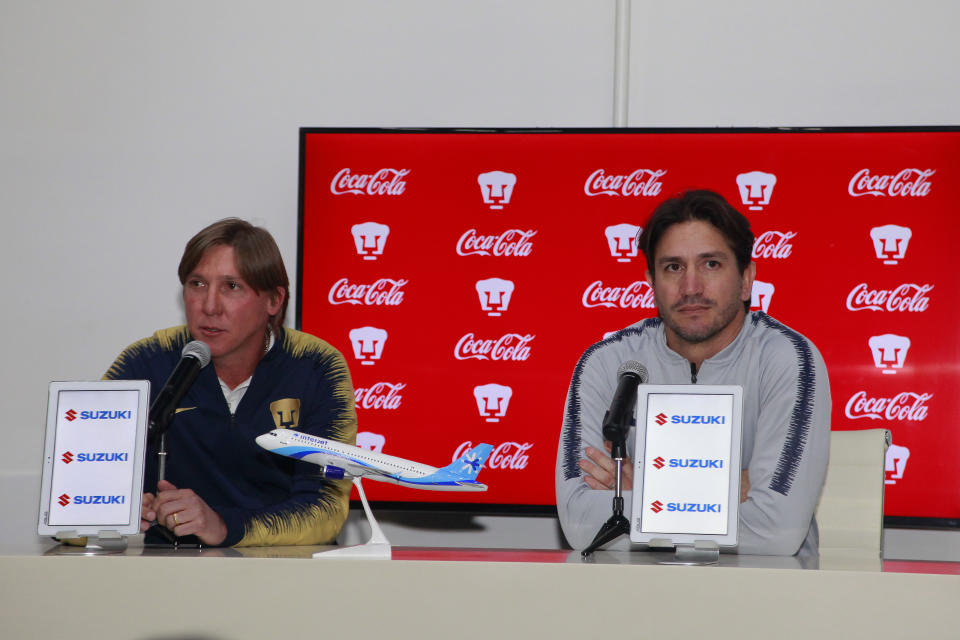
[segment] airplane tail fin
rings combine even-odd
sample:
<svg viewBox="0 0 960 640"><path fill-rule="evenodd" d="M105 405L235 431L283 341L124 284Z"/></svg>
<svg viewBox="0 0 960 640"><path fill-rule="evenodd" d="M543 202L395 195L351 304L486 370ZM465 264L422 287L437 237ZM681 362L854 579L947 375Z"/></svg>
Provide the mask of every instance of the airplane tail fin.
<svg viewBox="0 0 960 640"><path fill-rule="evenodd" d="M455 461L438 471L449 473L453 477L461 480L474 481L483 467L493 448L492 445L483 443L476 446L468 450Z"/></svg>

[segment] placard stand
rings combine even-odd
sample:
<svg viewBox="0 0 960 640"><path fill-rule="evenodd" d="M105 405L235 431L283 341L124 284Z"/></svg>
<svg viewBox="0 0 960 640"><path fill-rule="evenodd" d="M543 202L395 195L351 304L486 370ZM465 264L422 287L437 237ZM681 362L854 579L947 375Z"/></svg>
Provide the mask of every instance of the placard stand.
<svg viewBox="0 0 960 640"><path fill-rule="evenodd" d="M719 545L714 541L703 540L694 542L694 544L676 544L675 549L674 560L667 560L658 562L658 564L669 565L680 565L691 566L712 565L719 564Z"/></svg>
<svg viewBox="0 0 960 640"><path fill-rule="evenodd" d="M362 486L360 477L355 477L352 482L357 489L371 530L371 536L365 544L338 548L314 553L312 558L348 558L371 559L391 559L392 555L390 543L380 528L371 511Z"/></svg>
<svg viewBox="0 0 960 640"><path fill-rule="evenodd" d="M100 532L95 536L86 536L87 542L85 546L75 546L64 543L59 546L56 551L56 555L78 555L89 556L119 554L123 553L128 547L128 538L114 531L106 530ZM82 537L75 531L58 532L56 538L63 541Z"/></svg>

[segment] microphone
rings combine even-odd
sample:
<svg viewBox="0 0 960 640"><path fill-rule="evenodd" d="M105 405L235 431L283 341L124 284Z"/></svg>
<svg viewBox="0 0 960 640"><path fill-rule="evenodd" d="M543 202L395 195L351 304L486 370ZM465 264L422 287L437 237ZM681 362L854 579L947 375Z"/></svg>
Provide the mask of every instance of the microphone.
<svg viewBox="0 0 960 640"><path fill-rule="evenodd" d="M638 385L648 381L648 371L644 365L636 361L631 360L623 363L617 371L618 385L611 403L610 408L605 414L602 424L603 437L613 444L615 454L619 445L625 450L626 434L634 419ZM619 458L625 457L625 451L621 450Z"/></svg>
<svg viewBox="0 0 960 640"><path fill-rule="evenodd" d="M183 347L181 358L177 365L165 383L152 405L149 412L149 426L148 433L151 438L161 435L166 431L175 413L176 406L187 392L199 374L200 370L211 361L211 353L209 347L203 342L194 340Z"/></svg>

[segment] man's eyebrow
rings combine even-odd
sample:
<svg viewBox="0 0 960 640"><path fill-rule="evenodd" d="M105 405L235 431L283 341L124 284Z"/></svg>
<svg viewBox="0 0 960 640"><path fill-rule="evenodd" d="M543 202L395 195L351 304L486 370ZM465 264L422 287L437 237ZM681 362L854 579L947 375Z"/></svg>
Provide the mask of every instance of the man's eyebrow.
<svg viewBox="0 0 960 640"><path fill-rule="evenodd" d="M705 259L726 258L730 258L730 253L720 250L717 251L713 251L701 253L695 257L699 260ZM656 263L659 265L668 263L681 262L685 259L680 256L661 256L656 259Z"/></svg>

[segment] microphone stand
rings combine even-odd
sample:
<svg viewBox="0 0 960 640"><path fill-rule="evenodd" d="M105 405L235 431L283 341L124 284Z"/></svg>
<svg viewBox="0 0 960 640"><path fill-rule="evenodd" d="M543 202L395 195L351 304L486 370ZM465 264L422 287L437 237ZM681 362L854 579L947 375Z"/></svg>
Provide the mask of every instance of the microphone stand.
<svg viewBox="0 0 960 640"><path fill-rule="evenodd" d="M166 459L167 455L166 438L166 432L170 422L172 415L161 416L155 421L151 421L149 427L148 432L159 433L158 450L157 454L158 458L158 470L156 495L159 495L159 483L165 479ZM156 521L153 521L147 533L152 532L156 533L163 537L167 542L176 546L178 543L178 537L170 530Z"/></svg>
<svg viewBox="0 0 960 640"><path fill-rule="evenodd" d="M612 515L602 526L589 546L581 552L582 557L586 558L603 545L621 536L630 532L630 523L623 514L624 501L622 495L622 469L623 461L626 457L626 428L622 425L615 426L611 425L604 429L604 435L612 442L611 455L615 463L615 485L612 506Z"/></svg>

